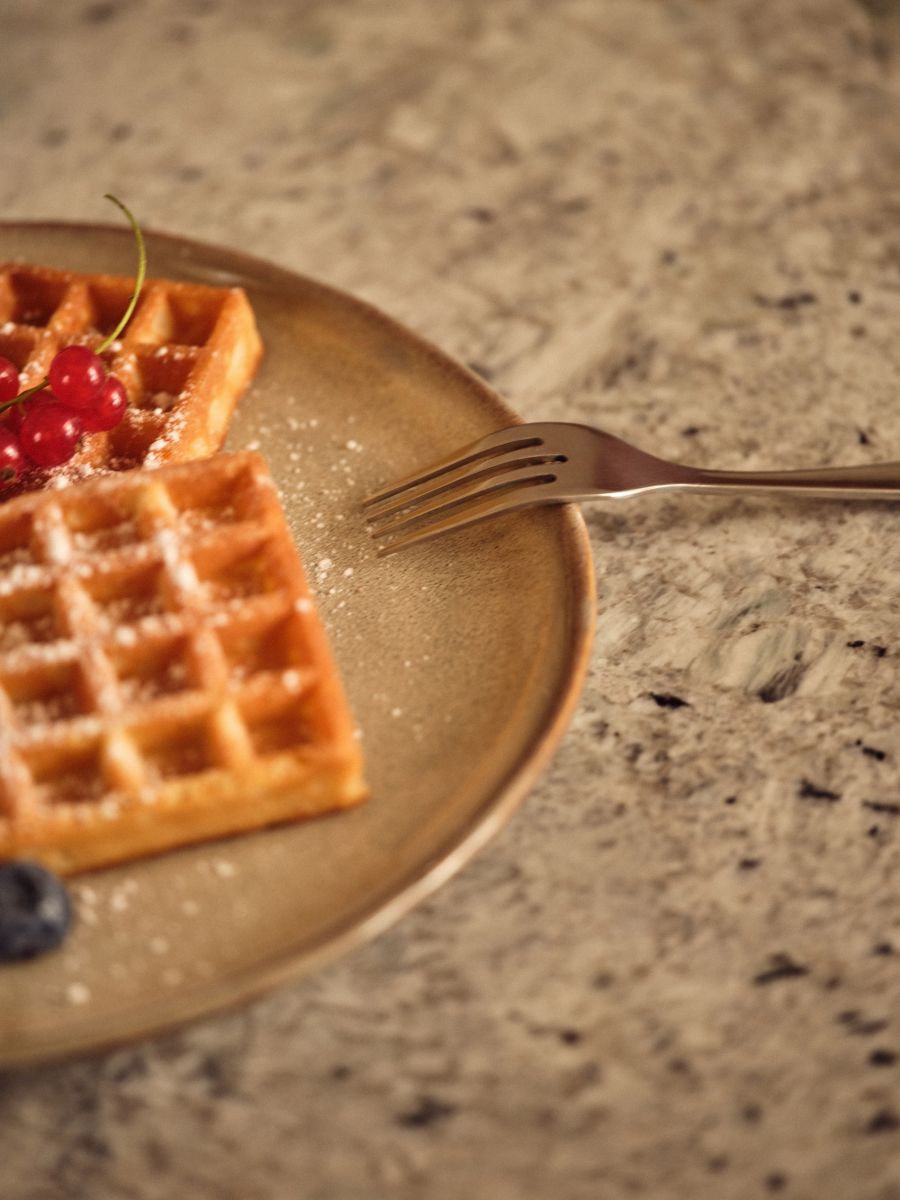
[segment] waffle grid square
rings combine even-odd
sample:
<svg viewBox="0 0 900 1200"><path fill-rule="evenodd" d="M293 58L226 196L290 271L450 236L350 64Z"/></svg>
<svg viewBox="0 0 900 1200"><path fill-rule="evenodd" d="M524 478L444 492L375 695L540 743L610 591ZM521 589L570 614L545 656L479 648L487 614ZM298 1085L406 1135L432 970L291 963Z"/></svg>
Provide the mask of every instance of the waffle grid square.
<svg viewBox="0 0 900 1200"><path fill-rule="evenodd" d="M260 456L246 452L156 470L121 473L54 492L31 493L0 507L0 858L29 854L66 873L211 836L342 807L362 798L359 757L348 709L275 492Z"/></svg>
<svg viewBox="0 0 900 1200"><path fill-rule="evenodd" d="M146 280L136 310L122 335L103 354L111 373L122 379L130 404L122 423L110 433L88 434L74 460L49 472L35 470L23 483L22 490L44 486L48 478L80 478L98 471L127 469L144 464L151 466L209 456L222 445L236 402L254 375L262 350L253 314L243 290L161 280ZM95 350L125 312L135 281L121 276L86 274L26 264L0 263L0 353L18 366L24 388L42 380L56 352L68 344L84 344Z"/></svg>

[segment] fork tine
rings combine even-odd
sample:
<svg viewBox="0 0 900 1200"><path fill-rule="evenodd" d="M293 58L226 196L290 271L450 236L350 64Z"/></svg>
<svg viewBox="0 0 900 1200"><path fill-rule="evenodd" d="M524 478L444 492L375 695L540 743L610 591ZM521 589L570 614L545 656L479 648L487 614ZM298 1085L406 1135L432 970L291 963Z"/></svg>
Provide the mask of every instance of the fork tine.
<svg viewBox="0 0 900 1200"><path fill-rule="evenodd" d="M472 493L474 485L515 479L514 473L529 468L565 461L564 456L518 450L514 450L489 458L470 459L466 465L447 471L421 484L410 485L400 492L383 500L369 504L366 510L366 520L374 524L406 509L418 508L434 498L449 493L447 499L462 498Z"/></svg>
<svg viewBox="0 0 900 1200"><path fill-rule="evenodd" d="M537 494L537 486L547 480L548 476L540 476L515 485L512 489L501 491L500 495L488 493L480 498L471 499L460 505L446 505L437 510L437 519L421 525L407 533L378 545L377 556L383 557L418 543L427 541L446 533L503 513L542 503ZM414 520L408 521L404 525L415 524Z"/></svg>
<svg viewBox="0 0 900 1200"><path fill-rule="evenodd" d="M363 508L378 504L412 488L428 482L445 473L462 467L479 460L492 458L510 451L543 445L543 438L537 434L524 432L529 426L522 426L498 431L464 447L452 454L434 463L428 468L397 480L390 485L372 494L361 503Z"/></svg>
<svg viewBox="0 0 900 1200"><path fill-rule="evenodd" d="M405 509L394 515L386 514L384 518L375 518L370 523L376 536L387 535L442 515L470 502L494 495L502 494L520 486L532 487L539 483L555 482L556 476L550 471L537 467L532 475L508 472L485 479L476 478L455 488L450 495L439 492L433 499L423 498L423 504Z"/></svg>

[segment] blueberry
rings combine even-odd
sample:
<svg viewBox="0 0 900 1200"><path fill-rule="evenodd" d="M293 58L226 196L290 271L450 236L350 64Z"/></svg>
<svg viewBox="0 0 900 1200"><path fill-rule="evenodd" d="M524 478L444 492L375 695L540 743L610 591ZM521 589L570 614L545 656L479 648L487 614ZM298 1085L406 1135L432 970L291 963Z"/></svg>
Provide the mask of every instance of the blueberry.
<svg viewBox="0 0 900 1200"><path fill-rule="evenodd" d="M0 961L9 962L32 958L56 948L66 937L72 921L71 903L63 885L57 877L38 864L22 861L0 864Z"/></svg>

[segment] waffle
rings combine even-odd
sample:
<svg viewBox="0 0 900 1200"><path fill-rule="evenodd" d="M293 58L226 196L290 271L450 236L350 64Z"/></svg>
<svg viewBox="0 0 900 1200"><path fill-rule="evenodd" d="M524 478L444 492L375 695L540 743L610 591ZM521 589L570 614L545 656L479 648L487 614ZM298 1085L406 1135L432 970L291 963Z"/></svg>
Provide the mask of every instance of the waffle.
<svg viewBox="0 0 900 1200"><path fill-rule="evenodd" d="M235 404L253 376L262 351L251 306L240 288L220 288L163 280L147 280L133 316L122 335L103 354L111 373L119 377L128 392L129 407L121 424L109 433L87 434L82 448L70 462L49 472L35 470L24 481L20 491L46 486L49 478L64 483L96 472L204 458L217 451L224 439ZM76 342L95 349L116 326L131 297L135 280L114 275L86 274L18 263L0 264L0 354L19 367L23 389L43 379L57 350Z"/></svg>
<svg viewBox="0 0 900 1200"><path fill-rule="evenodd" d="M247 452L191 463L110 475L60 490L33 492L0 506L0 858L28 857L66 875L194 842L350 806L363 798L360 753L343 693L271 480L260 456Z"/></svg>

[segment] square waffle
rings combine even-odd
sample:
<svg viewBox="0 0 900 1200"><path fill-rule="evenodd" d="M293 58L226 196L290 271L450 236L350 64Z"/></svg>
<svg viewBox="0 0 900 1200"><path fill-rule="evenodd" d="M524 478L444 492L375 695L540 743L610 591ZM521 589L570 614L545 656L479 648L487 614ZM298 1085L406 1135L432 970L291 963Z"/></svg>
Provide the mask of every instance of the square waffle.
<svg viewBox="0 0 900 1200"><path fill-rule="evenodd" d="M263 459L250 451L197 462L110 475L67 488L26 494L0 507L0 858L30 857L65 875L194 842L350 806L362 799L361 759L350 715L288 528Z"/></svg>
<svg viewBox="0 0 900 1200"><path fill-rule="evenodd" d="M121 380L128 392L129 407L121 424L109 433L88 433L81 449L70 462L51 471L35 471L24 481L24 488L42 487L53 477L61 483L97 472L203 458L215 452L223 442L235 404L255 373L262 349L252 310L243 289L214 287L156 279L145 282L137 307L123 334L103 354L109 370ZM120 276L80 273L20 263L0 264L0 354L19 367L23 389L43 379L57 350L76 342L95 349L116 326L131 297L135 280Z"/></svg>

